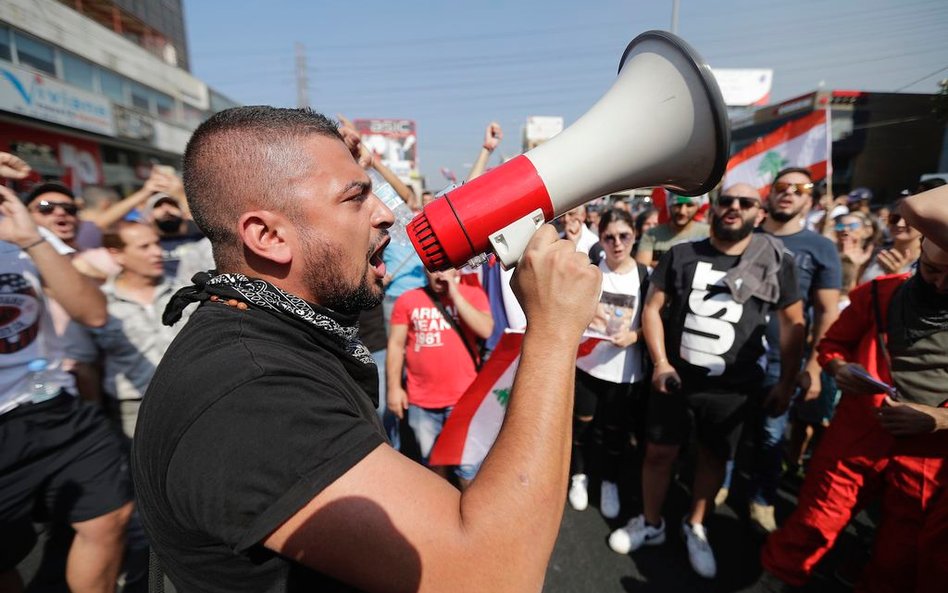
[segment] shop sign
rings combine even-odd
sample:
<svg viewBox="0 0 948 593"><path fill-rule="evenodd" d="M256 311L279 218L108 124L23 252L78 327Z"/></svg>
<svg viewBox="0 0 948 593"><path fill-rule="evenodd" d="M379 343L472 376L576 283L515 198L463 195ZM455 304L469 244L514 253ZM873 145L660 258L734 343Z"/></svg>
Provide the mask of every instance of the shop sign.
<svg viewBox="0 0 948 593"><path fill-rule="evenodd" d="M0 61L0 110L11 112L71 127L111 136L115 134L111 104L109 100L101 96L75 88L54 78L20 68L4 61Z"/></svg>

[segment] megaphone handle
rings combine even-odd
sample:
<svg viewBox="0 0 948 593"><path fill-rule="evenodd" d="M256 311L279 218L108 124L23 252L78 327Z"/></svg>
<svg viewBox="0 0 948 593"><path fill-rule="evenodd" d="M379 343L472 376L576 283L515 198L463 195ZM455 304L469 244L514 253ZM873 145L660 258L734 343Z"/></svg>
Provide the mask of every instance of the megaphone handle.
<svg viewBox="0 0 948 593"><path fill-rule="evenodd" d="M544 224L545 218L542 209L538 208L529 214L517 220L489 236L488 239L495 253L505 269L509 269L515 266L523 254L528 243L537 230Z"/></svg>

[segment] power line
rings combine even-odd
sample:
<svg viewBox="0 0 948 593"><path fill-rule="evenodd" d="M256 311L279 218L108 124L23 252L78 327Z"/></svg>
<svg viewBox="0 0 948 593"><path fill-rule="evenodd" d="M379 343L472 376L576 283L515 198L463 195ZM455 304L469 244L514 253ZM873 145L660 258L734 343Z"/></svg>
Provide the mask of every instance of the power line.
<svg viewBox="0 0 948 593"><path fill-rule="evenodd" d="M898 88L893 92L899 92L931 77L944 71L948 70L948 66L944 66L920 78Z"/></svg>

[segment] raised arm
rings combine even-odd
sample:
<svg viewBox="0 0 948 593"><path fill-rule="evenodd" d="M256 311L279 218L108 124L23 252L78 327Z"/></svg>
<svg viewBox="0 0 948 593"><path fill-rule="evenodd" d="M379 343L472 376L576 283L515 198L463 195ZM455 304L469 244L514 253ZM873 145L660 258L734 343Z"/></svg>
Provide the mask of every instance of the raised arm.
<svg viewBox="0 0 948 593"><path fill-rule="evenodd" d="M267 547L365 591L478 592L540 592L562 516L569 459L575 356L580 336L592 317L602 276L570 242L557 240L554 228L545 225L531 240L512 282L529 320L520 361L504 424L477 477L463 495L439 477L382 444L263 541Z"/></svg>
<svg viewBox="0 0 948 593"><path fill-rule="evenodd" d="M404 202L414 209L420 206L417 198L408 186L382 162L380 158L361 142L361 138L353 123L341 114L337 114L340 124L339 132L357 160L364 168L374 168L385 181L391 186Z"/></svg>
<svg viewBox="0 0 948 593"><path fill-rule="evenodd" d="M948 185L944 185L910 197L902 201L899 207L900 212L910 226L919 230L926 239L930 240L943 250L948 250Z"/></svg>
<svg viewBox="0 0 948 593"><path fill-rule="evenodd" d="M29 255L39 271L46 292L58 301L72 319L82 324L95 327L104 325L107 319L106 302L104 295L91 280L82 275L72 264L67 257L58 253L52 245L42 237L26 207L9 189L0 185L0 239L17 245Z"/></svg>
<svg viewBox="0 0 948 593"><path fill-rule="evenodd" d="M500 124L496 122L491 122L485 130L484 142L476 160L470 171L467 181L471 181L481 175L484 171L491 155L497 147L502 139L503 133Z"/></svg>
<svg viewBox="0 0 948 593"><path fill-rule="evenodd" d="M482 311L465 298L459 283L460 278L457 270L451 270L449 274L448 291L456 307L461 322L472 330L479 339L487 339L493 332L494 321L489 311Z"/></svg>

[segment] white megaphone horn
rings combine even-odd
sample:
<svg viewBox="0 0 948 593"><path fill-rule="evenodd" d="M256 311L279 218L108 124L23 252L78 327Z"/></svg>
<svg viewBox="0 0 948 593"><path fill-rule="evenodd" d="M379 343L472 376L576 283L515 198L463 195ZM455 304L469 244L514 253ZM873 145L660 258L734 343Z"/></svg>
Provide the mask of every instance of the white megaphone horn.
<svg viewBox="0 0 948 593"><path fill-rule="evenodd" d="M665 31L648 31L636 37L626 49L620 61L618 77L610 90L581 118L555 138L450 191L426 206L408 225L408 235L427 269L437 271L483 261L482 255L492 250L506 267L516 264L535 230L545 222L602 195L637 187L663 186L681 195L694 196L706 193L718 183L726 167L730 138L726 109L712 71L686 42Z"/></svg>

